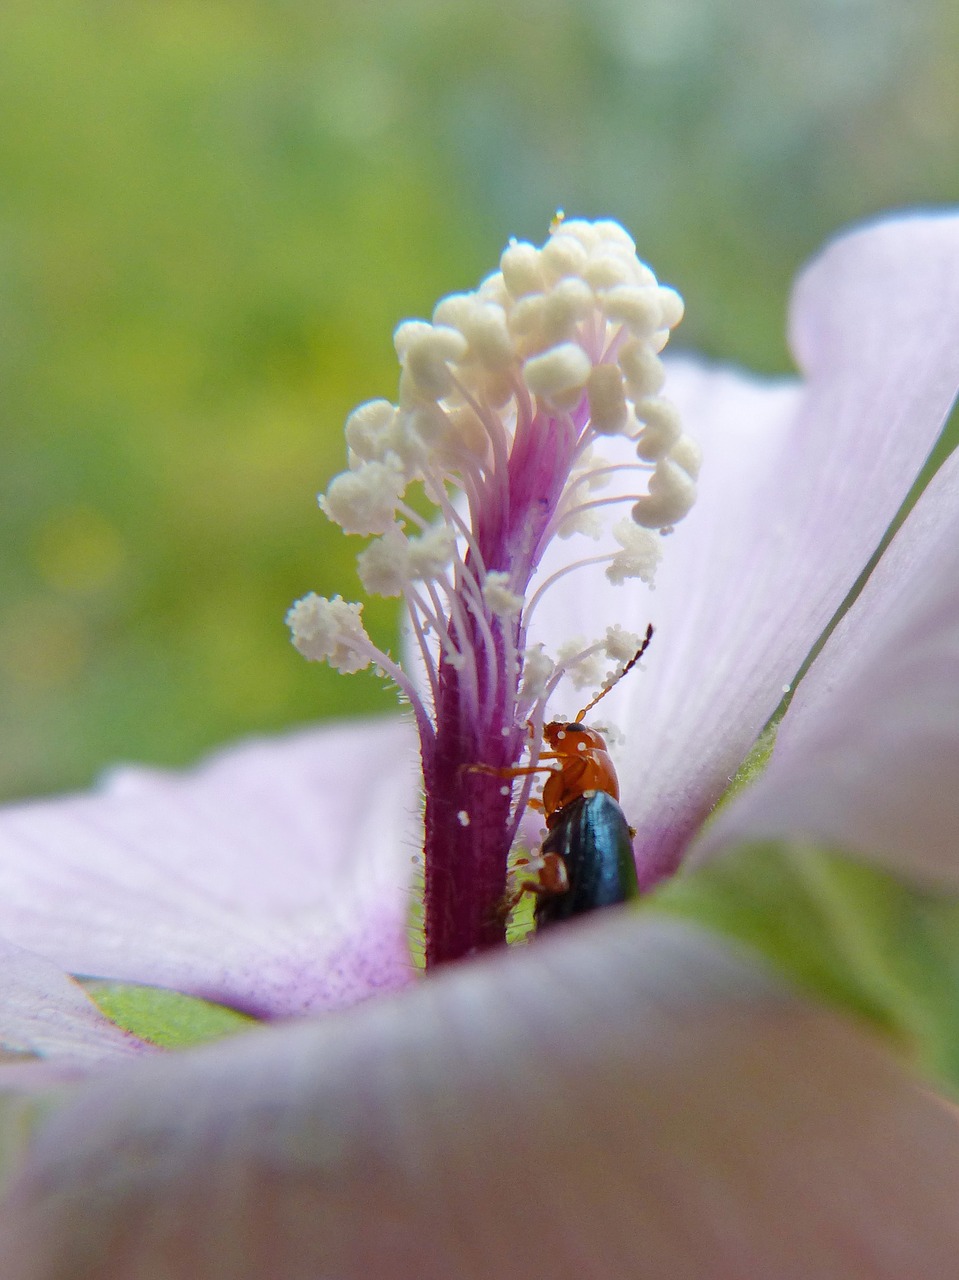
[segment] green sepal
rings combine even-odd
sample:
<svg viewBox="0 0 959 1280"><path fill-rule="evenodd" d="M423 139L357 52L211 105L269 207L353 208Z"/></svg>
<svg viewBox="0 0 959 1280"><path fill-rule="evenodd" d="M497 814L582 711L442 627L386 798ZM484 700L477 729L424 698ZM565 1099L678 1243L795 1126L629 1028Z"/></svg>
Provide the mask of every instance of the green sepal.
<svg viewBox="0 0 959 1280"><path fill-rule="evenodd" d="M166 989L141 985L98 980L84 980L82 985L102 1013L122 1029L163 1048L180 1049L219 1039L245 1030L257 1024L256 1019L225 1006Z"/></svg>

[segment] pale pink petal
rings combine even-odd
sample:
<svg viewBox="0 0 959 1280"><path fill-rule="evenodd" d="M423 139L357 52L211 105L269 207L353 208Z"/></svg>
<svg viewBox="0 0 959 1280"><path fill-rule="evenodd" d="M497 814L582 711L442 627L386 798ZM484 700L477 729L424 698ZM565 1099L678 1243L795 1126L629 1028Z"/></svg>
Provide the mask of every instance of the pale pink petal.
<svg viewBox="0 0 959 1280"><path fill-rule="evenodd" d="M517 955L460 967L414 991L328 1020L259 1032L204 1051L124 1069L53 1118L8 1202L0 1236L0 1272L6 1280L135 1280L317 1280L491 1280L610 1280L646 1276L660 1280L895 1280L952 1275L959 1252L959 1127L954 1110L917 1085L867 1032L798 1001L711 942L678 924L623 918L574 930Z"/></svg>
<svg viewBox="0 0 959 1280"><path fill-rule="evenodd" d="M959 454L954 454L941 468L804 679L782 724L771 761L763 777L721 816L699 844L696 857L703 857L729 843L783 836L814 841L868 856L895 870L953 890L959 888Z"/></svg>
<svg viewBox="0 0 959 1280"><path fill-rule="evenodd" d="M8 808L0 813L0 932L70 972L168 986L265 1016L339 1007L412 980L408 932L412 856L420 847L414 733L400 718L366 723L353 722L233 748L184 775L146 770L120 771L103 792Z"/></svg>
<svg viewBox="0 0 959 1280"><path fill-rule="evenodd" d="M640 834L636 845L641 874L648 884L675 867L689 838L725 787L812 646L855 581L904 498L940 430L959 383L959 217L917 216L877 224L836 240L800 277L792 304L791 333L804 384L765 383L719 369L673 364L665 391L680 404L688 431L701 442L704 458L698 503L667 542L655 590L604 587L593 570L572 574L546 596L532 636L552 649L573 630L593 637L614 621L640 633L651 620L657 630L642 673L631 675L601 709L627 737L622 757L623 805ZM564 545L543 568L549 573L570 550ZM584 699L569 693L564 713L573 714Z"/></svg>
<svg viewBox="0 0 959 1280"><path fill-rule="evenodd" d="M128 1057L150 1048L135 1037L122 1031L102 1015L78 984L49 961L0 939L0 1062L5 1054L29 1054L56 1060L58 1064L71 1067L90 1065L112 1058ZM0 1066L0 1091L8 1078Z"/></svg>

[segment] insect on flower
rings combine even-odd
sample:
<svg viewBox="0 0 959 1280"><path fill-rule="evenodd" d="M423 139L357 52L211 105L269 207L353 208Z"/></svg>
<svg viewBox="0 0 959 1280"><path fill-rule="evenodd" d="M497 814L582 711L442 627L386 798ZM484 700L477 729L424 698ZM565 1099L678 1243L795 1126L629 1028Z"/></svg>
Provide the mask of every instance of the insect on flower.
<svg viewBox="0 0 959 1280"><path fill-rule="evenodd" d="M571 721L553 721L544 726L543 738L551 750L540 752L537 764L496 771L500 777L515 777L548 771L541 800L532 799L529 806L543 810L549 830L537 857L517 859L520 880L506 903L510 910L526 890L536 894L535 920L538 929L584 914L602 907L620 904L639 894L632 845L633 832L619 804L619 783L603 734L583 723L585 717L642 658L653 636L653 626L649 624L643 642L631 659Z"/></svg>
<svg viewBox="0 0 959 1280"><path fill-rule="evenodd" d="M372 666L394 681L414 714L420 740L424 792L423 841L426 968L506 944L503 904L511 855L532 790L533 777L516 771L524 753L562 764L543 795L546 810L568 815L551 826L558 859L574 859L594 846L621 851L625 869L630 828L617 812L615 774L603 741L590 739L587 761L569 757L565 724L545 725L547 704L564 679L582 688L600 681L603 661L628 662L642 638L614 625L603 638L574 639L541 631L541 604L559 578L602 565L611 584L652 583L664 539L694 505L700 457L673 404L660 394L667 372L659 356L683 314L683 300L639 259L632 238L615 221L555 220L543 247L512 240L495 271L471 291L440 300L429 320L405 320L393 336L401 368L397 404L380 400L361 405L347 420L348 470L333 479L320 501L323 511L348 534L373 536L356 563L368 592L403 598L414 652L412 662L384 653L364 630L361 603L307 595L287 614L296 647L306 656L350 673ZM544 560L550 545L583 538L606 539L597 552ZM560 895L567 910L581 911L576 891ZM435 511L432 521L421 514L423 498ZM405 498L410 485L418 490L417 504ZM503 779L523 777L515 792Z"/></svg>

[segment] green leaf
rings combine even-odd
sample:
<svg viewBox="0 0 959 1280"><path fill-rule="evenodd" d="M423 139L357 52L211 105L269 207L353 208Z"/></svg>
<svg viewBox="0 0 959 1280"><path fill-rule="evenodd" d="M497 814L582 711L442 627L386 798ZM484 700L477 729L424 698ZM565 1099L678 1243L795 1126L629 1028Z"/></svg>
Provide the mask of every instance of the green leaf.
<svg viewBox="0 0 959 1280"><path fill-rule="evenodd" d="M257 1020L228 1007L162 988L97 980L85 980L82 985L101 1012L124 1030L164 1048L179 1049L214 1040L245 1030L257 1024Z"/></svg>
<svg viewBox="0 0 959 1280"><path fill-rule="evenodd" d="M810 993L866 1019L904 1044L922 1065L959 1090L959 901L904 886L891 875L829 850L795 842L766 842L741 848L699 870L676 878L646 900L646 907L690 919L756 949L793 982Z"/></svg>

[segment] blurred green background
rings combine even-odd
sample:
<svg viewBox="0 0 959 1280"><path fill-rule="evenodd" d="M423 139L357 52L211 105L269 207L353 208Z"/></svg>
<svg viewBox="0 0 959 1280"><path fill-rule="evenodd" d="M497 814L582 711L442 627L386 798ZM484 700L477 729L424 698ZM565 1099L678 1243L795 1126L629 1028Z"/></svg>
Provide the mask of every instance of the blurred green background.
<svg viewBox="0 0 959 1280"><path fill-rule="evenodd" d="M88 783L104 765L129 758L175 765L234 735L395 704L391 693L363 675L346 680L295 655L282 622L288 603L306 591L357 593L352 543L317 512L314 495L343 464L342 420L356 402L396 390L391 333L400 317L428 313L438 295L476 284L512 234L542 239L554 209L622 219L659 273L687 296L683 343L769 371L788 368L781 321L793 271L836 228L887 207L959 201L959 11L952 0L514 0L473 4L355 0L351 3L5 0L0 34L0 796L11 797ZM367 610L377 639L389 643L394 611L387 602Z"/></svg>

